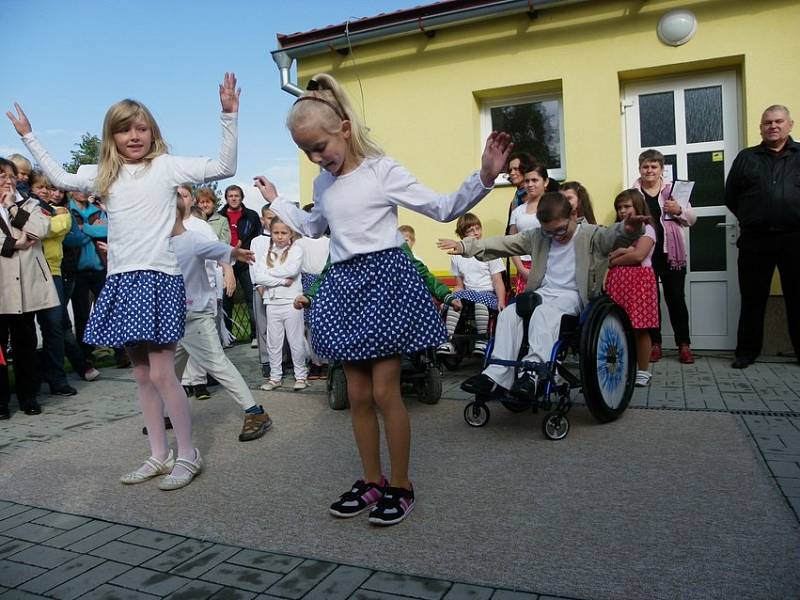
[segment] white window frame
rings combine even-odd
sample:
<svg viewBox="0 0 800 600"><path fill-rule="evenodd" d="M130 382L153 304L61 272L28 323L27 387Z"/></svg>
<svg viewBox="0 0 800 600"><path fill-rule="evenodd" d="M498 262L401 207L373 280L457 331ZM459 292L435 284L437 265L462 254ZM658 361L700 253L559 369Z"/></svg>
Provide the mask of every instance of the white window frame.
<svg viewBox="0 0 800 600"><path fill-rule="evenodd" d="M562 182L566 177L566 172L563 97L560 91L542 94L527 94L497 98L483 101L480 110L481 140L481 153L486 139L492 130L491 117L491 109L498 107L546 101L558 101L558 126L560 141L560 168L548 168L548 176ZM506 186L511 185L505 174L501 173L495 181L495 185Z"/></svg>

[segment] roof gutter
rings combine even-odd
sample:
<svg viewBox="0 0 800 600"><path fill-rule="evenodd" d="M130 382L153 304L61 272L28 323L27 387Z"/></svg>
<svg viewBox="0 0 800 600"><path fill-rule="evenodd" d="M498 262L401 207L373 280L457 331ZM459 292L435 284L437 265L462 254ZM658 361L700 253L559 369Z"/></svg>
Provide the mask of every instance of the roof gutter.
<svg viewBox="0 0 800 600"><path fill-rule="evenodd" d="M365 43L420 32L430 36L435 29L462 24L484 18L496 18L526 12L532 15L536 10L585 2L589 0L500 0L481 6L456 9L427 17L415 17L384 25L378 25L350 33L346 24L342 33L337 26L337 32L327 37L309 42L279 48L271 52L280 74L281 89L297 97L303 94L303 90L291 82L290 69L295 59L333 50L346 50L352 45Z"/></svg>

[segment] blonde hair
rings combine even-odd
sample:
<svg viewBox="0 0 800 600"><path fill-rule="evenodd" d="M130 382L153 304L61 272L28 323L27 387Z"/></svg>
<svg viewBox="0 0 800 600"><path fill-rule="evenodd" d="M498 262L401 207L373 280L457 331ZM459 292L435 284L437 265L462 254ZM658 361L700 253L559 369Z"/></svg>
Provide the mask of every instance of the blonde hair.
<svg viewBox="0 0 800 600"><path fill-rule="evenodd" d="M41 171L37 170L32 170L29 176L29 180L28 182L31 188L36 185L43 185L48 188L52 188L52 184L45 174Z"/></svg>
<svg viewBox="0 0 800 600"><path fill-rule="evenodd" d="M152 136L152 144L149 153L141 160L149 165L154 158L168 152L167 145L162 136L158 126L149 110L140 102L129 99L125 99L109 107L105 116L96 183L96 192L102 197L107 197L109 189L116 179L122 166L127 160L119 153L113 138L114 134L126 131L137 117L142 117L150 128Z"/></svg>
<svg viewBox="0 0 800 600"><path fill-rule="evenodd" d="M404 233L408 234L412 241L416 241L415 232L414 228L409 225L399 225L398 230L401 234Z"/></svg>
<svg viewBox="0 0 800 600"><path fill-rule="evenodd" d="M267 266L271 268L275 265L272 257L273 253L273 240L271 235L270 237L270 243L266 259ZM272 219L269 225L270 233L276 225L284 225L289 229L291 233L294 233L288 225L277 216ZM288 256L288 247L287 251L283 252L278 262L281 263L285 262ZM290 248L294 241L294 235L290 235L288 245Z"/></svg>
<svg viewBox="0 0 800 600"><path fill-rule="evenodd" d="M7 159L14 163L18 170L21 168L26 167L29 172L33 170L33 167L30 161L25 156L15 153L8 156Z"/></svg>
<svg viewBox="0 0 800 600"><path fill-rule="evenodd" d="M350 121L351 135L348 141L348 150L354 158L361 159L381 156L385 153L369 136L369 129L358 114L345 90L332 75L323 73L312 76L308 89L294 104L287 117L286 124L289 130L293 131L307 126L313 121L329 134L340 133L344 120Z"/></svg>

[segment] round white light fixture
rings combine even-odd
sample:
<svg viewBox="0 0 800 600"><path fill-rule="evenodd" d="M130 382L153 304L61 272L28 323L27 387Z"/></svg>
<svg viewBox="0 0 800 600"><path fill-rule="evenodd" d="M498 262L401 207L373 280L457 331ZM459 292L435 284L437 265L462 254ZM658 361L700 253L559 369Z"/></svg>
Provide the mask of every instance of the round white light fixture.
<svg viewBox="0 0 800 600"><path fill-rule="evenodd" d="M690 40L694 35L697 29L697 20L695 16L691 11L683 9L678 9L666 13L660 18L657 29L658 38L665 44L673 46L679 46L684 44Z"/></svg>

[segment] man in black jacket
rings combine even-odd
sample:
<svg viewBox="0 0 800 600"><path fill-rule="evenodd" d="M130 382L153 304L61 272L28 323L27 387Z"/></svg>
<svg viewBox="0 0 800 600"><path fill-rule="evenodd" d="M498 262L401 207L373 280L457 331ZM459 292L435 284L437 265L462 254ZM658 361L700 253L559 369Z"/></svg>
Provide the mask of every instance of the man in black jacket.
<svg viewBox="0 0 800 600"><path fill-rule="evenodd" d="M739 249L738 270L741 299L741 308L737 336L737 346L732 368L745 368L755 361L762 349L764 318L772 277L777 265L787 312L789 334L797 357L800 350L800 145L789 136L793 123L788 109L780 104L766 108L760 122L761 144L741 151L736 158L728 175L725 190L725 204L738 219L741 231L737 244Z"/></svg>
<svg viewBox="0 0 800 600"><path fill-rule="evenodd" d="M231 233L231 246L250 249L251 241L261 233L262 225L258 213L245 207L243 203L244 194L242 188L236 185L226 187L225 194L226 205L219 212L228 220ZM241 287L247 306L248 317L250 325L251 346L255 338L255 331L252 298L253 287L247 263L236 262L233 266L234 274L238 283ZM228 330L234 333L231 319L234 302L232 296L224 295L223 300L223 308L225 312L225 324Z"/></svg>

